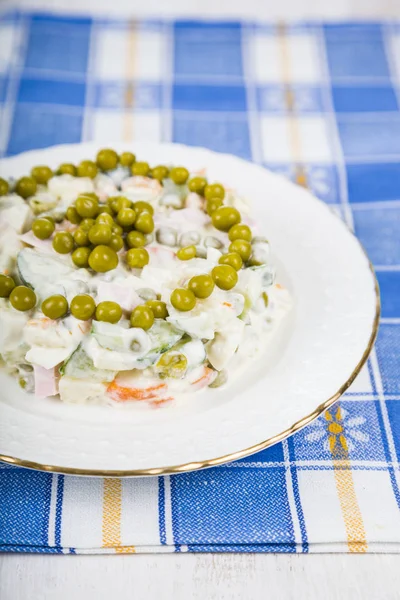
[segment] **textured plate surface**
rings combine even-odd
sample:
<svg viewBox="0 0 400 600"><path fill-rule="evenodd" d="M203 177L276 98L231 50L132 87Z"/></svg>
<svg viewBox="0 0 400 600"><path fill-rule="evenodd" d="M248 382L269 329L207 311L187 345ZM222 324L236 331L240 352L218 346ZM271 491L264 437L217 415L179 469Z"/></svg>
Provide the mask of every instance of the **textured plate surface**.
<svg viewBox="0 0 400 600"><path fill-rule="evenodd" d="M260 167L231 156L173 144L117 144L111 145L119 151L132 150L141 158L153 164L168 163L182 164L193 170L205 167L209 179L226 183L251 200L254 215L271 243L279 269L279 277L289 288L294 298L295 308L284 324L271 349L263 356L230 388L199 393L186 403L157 410L143 410L136 407L112 408L61 404L52 400L40 400L23 392L12 378L0 373L0 459L17 464L61 472L97 475L155 475L160 473L181 472L221 463L250 454L286 437L317 416L345 390L365 361L375 338L379 314L379 298L375 279L366 256L357 240L329 208L309 193ZM30 152L0 161L0 175L17 177L28 173L34 164L48 164L54 168L59 164L94 157L99 147L95 144L79 144Z"/></svg>

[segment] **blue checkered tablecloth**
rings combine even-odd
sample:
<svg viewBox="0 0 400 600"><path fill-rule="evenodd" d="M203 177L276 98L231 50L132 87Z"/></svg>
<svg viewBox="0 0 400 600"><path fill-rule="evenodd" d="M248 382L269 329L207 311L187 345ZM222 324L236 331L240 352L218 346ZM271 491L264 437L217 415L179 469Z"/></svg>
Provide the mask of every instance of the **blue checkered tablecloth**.
<svg viewBox="0 0 400 600"><path fill-rule="evenodd" d="M133 21L67 17L16 12L0 14L0 154L5 156L58 143L139 139L179 142L232 153L260 163L304 185L338 212L355 231L374 262L382 293L382 322L375 351L355 384L339 403L315 422L286 441L240 462L196 473L140 480L83 479L0 466L0 551L63 552L217 551L234 552L400 551L400 543L400 141L400 23L275 24L246 22Z"/></svg>

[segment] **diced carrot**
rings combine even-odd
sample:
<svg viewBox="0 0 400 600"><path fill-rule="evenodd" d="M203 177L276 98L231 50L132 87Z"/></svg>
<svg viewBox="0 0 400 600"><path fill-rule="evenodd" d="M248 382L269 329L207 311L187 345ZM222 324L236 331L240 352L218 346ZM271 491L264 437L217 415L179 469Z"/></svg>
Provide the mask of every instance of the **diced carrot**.
<svg viewBox="0 0 400 600"><path fill-rule="evenodd" d="M203 176L205 175L207 171L206 172L206 168L202 168L195 171L195 173L196 176Z"/></svg>
<svg viewBox="0 0 400 600"><path fill-rule="evenodd" d="M285 289L284 286L280 285L282 284L277 283L275 286L276 288L281 290Z"/></svg>
<svg viewBox="0 0 400 600"><path fill-rule="evenodd" d="M223 305L228 307L232 307L232 304L228 302L223 302Z"/></svg>
<svg viewBox="0 0 400 600"><path fill-rule="evenodd" d="M89 322L87 321L85 322L79 323L78 327L81 332L85 334L88 332L91 326Z"/></svg>
<svg viewBox="0 0 400 600"><path fill-rule="evenodd" d="M27 322L28 325L41 325L43 329L46 329L51 326L54 322L53 320L46 317L41 317L43 318L32 319Z"/></svg>
<svg viewBox="0 0 400 600"><path fill-rule="evenodd" d="M145 388L132 388L119 386L114 379L108 386L107 391L114 400L122 402L132 400L142 401L143 400L149 400L158 398L160 394L167 391L167 385L163 383Z"/></svg>
<svg viewBox="0 0 400 600"><path fill-rule="evenodd" d="M202 376L198 379L191 383L194 385L206 380L210 379L213 373L215 373L216 372L212 369L208 367L204 367L204 372Z"/></svg>
<svg viewBox="0 0 400 600"><path fill-rule="evenodd" d="M160 408L166 404L168 404L173 401L174 401L174 397L170 396L165 398L160 398L153 400L150 401L151 408L158 409Z"/></svg>

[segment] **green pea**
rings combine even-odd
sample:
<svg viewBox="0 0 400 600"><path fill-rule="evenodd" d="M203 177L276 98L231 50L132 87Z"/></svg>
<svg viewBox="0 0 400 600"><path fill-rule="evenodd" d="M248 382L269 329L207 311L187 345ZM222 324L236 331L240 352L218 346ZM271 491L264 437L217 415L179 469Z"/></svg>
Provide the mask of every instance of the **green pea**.
<svg viewBox="0 0 400 600"><path fill-rule="evenodd" d="M44 315L50 319L55 320L61 318L67 314L68 310L68 303L65 297L61 295L53 295L46 299L42 302L41 309Z"/></svg>
<svg viewBox="0 0 400 600"><path fill-rule="evenodd" d="M32 224L32 231L37 238L44 240L50 238L53 233L55 229L54 223L44 218L37 218Z"/></svg>
<svg viewBox="0 0 400 600"><path fill-rule="evenodd" d="M35 194L37 190L37 184L36 180L31 177L21 177L17 182L15 188L16 193L20 196L25 199Z"/></svg>
<svg viewBox="0 0 400 600"><path fill-rule="evenodd" d="M129 167L135 162L136 158L134 154L130 152L123 152L120 156L119 163L120 161L121 166L125 167Z"/></svg>
<svg viewBox="0 0 400 600"><path fill-rule="evenodd" d="M242 240L251 241L252 239L252 234L250 229L247 225L241 224L236 224L230 228L228 235L230 241L234 241L238 239Z"/></svg>
<svg viewBox="0 0 400 600"><path fill-rule="evenodd" d="M38 184L46 185L49 180L49 179L53 177L53 173L52 170L47 166L41 165L33 168L32 167L31 174L32 178L34 178Z"/></svg>
<svg viewBox="0 0 400 600"><path fill-rule="evenodd" d="M23 311L27 311L32 309L35 307L37 299L35 294L33 290L25 286L18 286L14 287L10 294L9 299L11 304L16 310Z"/></svg>
<svg viewBox="0 0 400 600"><path fill-rule="evenodd" d="M118 163L118 154L114 150L110 149L103 149L98 152L96 159L96 164L101 170L106 171L112 170L116 168Z"/></svg>
<svg viewBox="0 0 400 600"><path fill-rule="evenodd" d="M180 311L189 311L193 309L196 303L196 298L194 294L191 290L180 288L176 288L172 293L170 297L170 301L174 308Z"/></svg>
<svg viewBox="0 0 400 600"><path fill-rule="evenodd" d="M151 233L154 229L154 223L153 218L151 214L147 212L141 212L137 217L135 224L135 229L140 232L144 234Z"/></svg>
<svg viewBox="0 0 400 600"><path fill-rule="evenodd" d="M97 245L92 251L89 257L89 265L94 271L99 272L106 272L112 270L116 268L118 264L118 256L116 252L111 248L107 246L103 245Z"/></svg>
<svg viewBox="0 0 400 600"><path fill-rule="evenodd" d="M133 230L134 231L131 231L127 234L126 239L127 243L130 248L139 248L144 246L146 242L145 236L141 232Z"/></svg>
<svg viewBox="0 0 400 600"><path fill-rule="evenodd" d="M124 244L123 238L119 235L113 233L112 232L110 241L108 244L111 248L117 252L121 250L123 248Z"/></svg>
<svg viewBox="0 0 400 600"><path fill-rule="evenodd" d="M73 234L73 237L76 245L80 247L87 246L90 244L89 239L88 230L81 228L83 227L78 227Z"/></svg>
<svg viewBox="0 0 400 600"><path fill-rule="evenodd" d="M105 205L101 204L103 205L99 205L98 210L98 214L97 219L103 215L107 215L111 217L112 219L114 212L110 205Z"/></svg>
<svg viewBox="0 0 400 600"><path fill-rule="evenodd" d="M232 266L228 265L218 265L212 269L212 277L215 283L220 289L225 290L229 290L233 288L236 284L238 280L238 276L236 270Z"/></svg>
<svg viewBox="0 0 400 600"><path fill-rule="evenodd" d="M209 216L213 216L212 215L216 210L222 206L223 202L220 198L212 198L206 201L206 211Z"/></svg>
<svg viewBox="0 0 400 600"><path fill-rule="evenodd" d="M187 246L179 249L176 254L179 259L182 260L190 260L196 257L196 247L193 245L189 246Z"/></svg>
<svg viewBox="0 0 400 600"><path fill-rule="evenodd" d="M119 225L123 227L131 227L135 223L136 215L136 211L131 208L122 208L118 213L116 219Z"/></svg>
<svg viewBox="0 0 400 600"><path fill-rule="evenodd" d="M122 196L118 196L120 197L113 197L113 201L109 204L114 212L116 215L119 211L132 206L132 201Z"/></svg>
<svg viewBox="0 0 400 600"><path fill-rule="evenodd" d="M74 264L79 268L87 268L89 265L89 257L92 251L88 246L82 246L75 249L71 254L71 258Z"/></svg>
<svg viewBox="0 0 400 600"><path fill-rule="evenodd" d="M94 316L96 309L96 305L94 299L90 295L86 294L80 294L73 298L70 304L70 311L73 316L79 320L86 321L90 319Z"/></svg>
<svg viewBox="0 0 400 600"><path fill-rule="evenodd" d="M188 185L189 190L200 195L203 195L204 193L205 188L207 184L207 180L203 177L196 176L189 180Z"/></svg>
<svg viewBox="0 0 400 600"><path fill-rule="evenodd" d="M136 212L136 214L138 214L142 212L148 212L152 215L154 214L154 210L152 206L148 202L142 201L138 201L134 203L134 208Z"/></svg>
<svg viewBox="0 0 400 600"><path fill-rule="evenodd" d="M80 195L85 196L86 196L93 199L98 202L99 202L99 198L97 194L94 192L85 192Z"/></svg>
<svg viewBox="0 0 400 600"><path fill-rule="evenodd" d="M225 196L225 191L224 187L220 184L216 183L212 184L207 184L204 190L204 195L207 200L211 199L212 198L219 198L223 200Z"/></svg>
<svg viewBox="0 0 400 600"><path fill-rule="evenodd" d="M112 228L115 224L114 220L112 216L106 212L101 212L97 217L95 222L96 224L100 224L107 225Z"/></svg>
<svg viewBox="0 0 400 600"><path fill-rule="evenodd" d="M228 207L222 206L212 213L212 222L215 228L221 231L228 231L234 225L240 222L241 216L238 210L233 207Z"/></svg>
<svg viewBox="0 0 400 600"><path fill-rule="evenodd" d="M8 194L9 190L9 185L7 181L5 179L1 178L0 179L0 196L3 196Z"/></svg>
<svg viewBox="0 0 400 600"><path fill-rule="evenodd" d="M120 305L114 302L110 301L105 301L98 304L96 308L95 315L96 320L101 321L108 322L114 324L120 320L122 316L122 310Z"/></svg>
<svg viewBox="0 0 400 600"><path fill-rule="evenodd" d="M74 206L69 206L66 213L66 218L73 224L78 224L80 223L82 219L81 217Z"/></svg>
<svg viewBox="0 0 400 600"><path fill-rule="evenodd" d="M57 232L54 236L52 244L55 251L61 254L68 254L73 250L74 246L74 240L70 232Z"/></svg>
<svg viewBox="0 0 400 600"><path fill-rule="evenodd" d="M72 176L76 176L77 172L76 168L73 164L69 163L64 163L59 166L57 173L60 175L67 174Z"/></svg>
<svg viewBox="0 0 400 600"><path fill-rule="evenodd" d="M191 290L197 298L205 299L209 297L214 290L215 284L211 276L207 274L192 277L189 281L188 286L189 290Z"/></svg>
<svg viewBox="0 0 400 600"><path fill-rule="evenodd" d="M149 263L149 254L145 248L131 248L126 255L126 261L130 268L142 268Z"/></svg>
<svg viewBox="0 0 400 600"><path fill-rule="evenodd" d="M147 300L146 305L151 309L153 313L155 318L164 319L168 316L168 312L167 308L166 303L159 300Z"/></svg>
<svg viewBox="0 0 400 600"><path fill-rule="evenodd" d="M123 233L123 228L119 225L115 223L114 223L111 228L113 234L115 234L121 236Z"/></svg>
<svg viewBox="0 0 400 600"><path fill-rule="evenodd" d="M151 172L153 178L159 181L160 182L164 179L168 177L169 171L169 170L166 166L162 165L157 165L159 166L154 167Z"/></svg>
<svg viewBox="0 0 400 600"><path fill-rule="evenodd" d="M88 177L92 179L94 179L98 173L98 169L96 165L93 161L88 160L84 160L78 165L77 169L77 173L78 177Z"/></svg>
<svg viewBox="0 0 400 600"><path fill-rule="evenodd" d="M131 170L131 172L133 176L141 176L145 177L149 174L150 168L148 163L146 162L136 162L132 165Z"/></svg>
<svg viewBox="0 0 400 600"><path fill-rule="evenodd" d="M109 225L96 224L89 230L88 234L89 240L92 244L97 246L102 244L106 245L110 243L112 233Z"/></svg>
<svg viewBox="0 0 400 600"><path fill-rule="evenodd" d="M89 231L90 228L95 225L95 220L92 218L85 218L81 221L80 226L80 228L85 230L88 231Z"/></svg>
<svg viewBox="0 0 400 600"><path fill-rule="evenodd" d="M8 298L10 294L15 287L15 283L13 278L10 276L4 274L0 274L0 297L4 298Z"/></svg>
<svg viewBox="0 0 400 600"><path fill-rule="evenodd" d="M219 261L219 264L224 264L232 266L236 271L240 270L243 265L243 261L241 256L236 252L230 252L220 257Z"/></svg>
<svg viewBox="0 0 400 600"><path fill-rule="evenodd" d="M98 215L98 201L92 197L87 195L82 195L77 198L75 205L77 211L80 217L87 218L92 218Z"/></svg>
<svg viewBox="0 0 400 600"><path fill-rule="evenodd" d="M236 253L240 255L243 261L248 261L250 257L252 249L251 243L249 241L242 239L236 239L231 243L229 247L229 251Z"/></svg>
<svg viewBox="0 0 400 600"><path fill-rule="evenodd" d="M189 172L185 167L181 167L177 166L179 167L174 167L170 170L169 175L170 179L177 185L181 185L185 184L189 177Z"/></svg>
<svg viewBox="0 0 400 600"><path fill-rule="evenodd" d="M143 305L138 305L132 312L130 318L130 323L132 327L137 327L146 330L150 329L154 323L154 316L153 312L150 307Z"/></svg>

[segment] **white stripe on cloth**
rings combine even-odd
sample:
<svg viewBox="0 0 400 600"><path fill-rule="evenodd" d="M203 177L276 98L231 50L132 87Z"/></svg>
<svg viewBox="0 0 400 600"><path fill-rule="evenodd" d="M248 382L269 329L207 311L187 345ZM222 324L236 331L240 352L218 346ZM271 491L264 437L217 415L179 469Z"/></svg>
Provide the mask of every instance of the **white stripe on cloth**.
<svg viewBox="0 0 400 600"><path fill-rule="evenodd" d="M137 545L148 546L156 545L160 543L159 535L158 516L158 481L156 477L154 478L143 478L122 480L122 507L121 530L121 541L123 546Z"/></svg>
<svg viewBox="0 0 400 600"><path fill-rule="evenodd" d="M52 478L51 490L50 503L49 515L48 520L48 545L51 547L56 545L55 538L55 531L56 511L57 499L58 481L59 475L53 475Z"/></svg>
<svg viewBox="0 0 400 600"><path fill-rule="evenodd" d="M284 457L286 485L287 487L288 501L290 508L292 519L295 541L297 544L301 544L302 541L300 525L294 496L292 476L290 466L290 461L288 443L286 439L283 443L283 451Z"/></svg>
<svg viewBox="0 0 400 600"><path fill-rule="evenodd" d="M167 545L173 545L174 543L172 525L172 513L171 490L171 485L170 476L165 476L164 479L165 508L165 523L166 541Z"/></svg>
<svg viewBox="0 0 400 600"><path fill-rule="evenodd" d="M103 493L103 478L84 478L68 476L64 478L63 512L62 515L61 538L61 547L67 547L82 548L84 547L101 548L102 544Z"/></svg>

